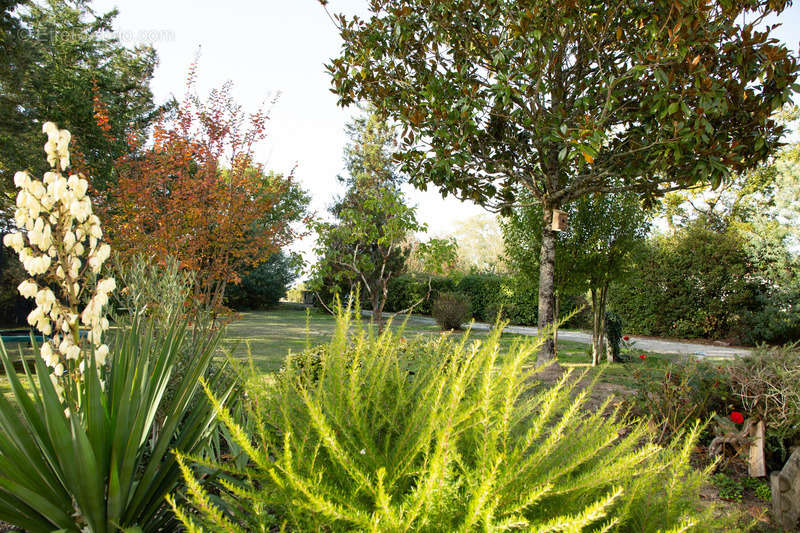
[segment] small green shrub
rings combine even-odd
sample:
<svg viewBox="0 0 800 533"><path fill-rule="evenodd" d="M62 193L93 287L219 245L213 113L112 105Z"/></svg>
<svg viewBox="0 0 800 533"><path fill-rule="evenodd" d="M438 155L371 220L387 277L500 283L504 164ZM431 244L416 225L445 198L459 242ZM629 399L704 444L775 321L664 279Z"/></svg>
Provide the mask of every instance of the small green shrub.
<svg viewBox="0 0 800 533"><path fill-rule="evenodd" d="M771 502L772 496L770 485L766 481L762 480L757 480L753 478L749 478L757 482L754 487L751 487L754 493L757 498L764 502Z"/></svg>
<svg viewBox="0 0 800 533"><path fill-rule="evenodd" d="M461 329L462 324L472 317L470 303L463 294L450 292L440 294L433 306L432 315L443 330L454 330Z"/></svg>
<svg viewBox="0 0 800 533"><path fill-rule="evenodd" d="M758 478L745 477L739 478L732 478L723 473L719 473L712 476L712 484L719 490L719 498L736 502L741 502L745 491L750 491L755 497L764 502L771 502L771 490L769 484L762 479Z"/></svg>
<svg viewBox="0 0 800 533"><path fill-rule="evenodd" d="M281 368L278 374L280 380L285 376L300 379L309 383L315 383L319 378L322 364L322 360L327 351L327 345L320 345L315 347L309 348L301 352L289 354L285 361L285 366Z"/></svg>
<svg viewBox="0 0 800 533"><path fill-rule="evenodd" d="M605 332L611 349L611 353L613 361L618 361L622 360L620 353L621 345L623 341L623 337L622 333L623 327L623 323L621 317L615 313L611 312L607 312L605 318Z"/></svg>
<svg viewBox="0 0 800 533"><path fill-rule="evenodd" d="M578 390L571 372L553 386L539 387L534 359L541 342L518 344L501 359L498 331L482 342L453 342L446 337L406 342L389 327L376 339L367 331L351 331L348 315L342 316L329 347L321 352L318 380L300 379L289 364L282 379L271 381L255 376L246 384L248 426L241 425L224 407L219 413L233 439L250 457L249 467L241 471L230 464L181 455L192 507L174 506L189 531L266 531L276 527L291 531L451 532L456 531L559 531L608 530L637 532L725 528L712 520L712 509L699 510L699 490L708 477L688 464L699 430L698 426L663 448L651 442L646 424L630 424L606 405L590 413L583 409L590 390ZM220 472L227 479L210 492L195 485L204 471Z"/></svg>
<svg viewBox="0 0 800 533"><path fill-rule="evenodd" d="M718 489L720 498L726 500L737 502L740 502L742 499L744 488L743 484L739 480L730 478L730 477L723 473L719 473L712 476L712 484Z"/></svg>
<svg viewBox="0 0 800 533"><path fill-rule="evenodd" d="M212 309L193 297L194 273L180 268L180 263L175 257L167 256L160 265L139 254L129 259L125 264L117 263L114 270L115 276L126 289L115 292L114 301L116 312L112 317L114 323L121 331L130 328L137 319L145 316L151 335L165 337L176 322L191 324L186 330L184 339L178 347L177 360L172 369L163 398L156 414L156 421L160 422L166 417L168 405L183 385L187 373L192 371L194 358L205 350L205 345L218 336L219 324ZM224 362L212 358L203 378L210 379L224 369ZM196 396L194 403L205 398L201 394Z"/></svg>
<svg viewBox="0 0 800 533"><path fill-rule="evenodd" d="M199 311L199 306L191 298L192 290L195 280L194 272L180 268L180 261L171 255L163 259L163 263L153 262L151 258L143 255L135 255L125 263L116 262L114 266L114 275L124 289L114 293L115 322L123 322L138 314L148 317L153 326L163 331L179 316L188 315L195 319L195 311Z"/></svg>

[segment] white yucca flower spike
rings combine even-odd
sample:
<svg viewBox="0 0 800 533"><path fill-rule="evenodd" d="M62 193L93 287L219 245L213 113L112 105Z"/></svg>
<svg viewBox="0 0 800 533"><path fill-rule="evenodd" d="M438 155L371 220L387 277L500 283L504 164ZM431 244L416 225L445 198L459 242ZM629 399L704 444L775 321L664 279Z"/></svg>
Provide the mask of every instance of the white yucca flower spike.
<svg viewBox="0 0 800 533"><path fill-rule="evenodd" d="M111 252L109 245L101 241L103 235L99 219L92 212L92 203L87 195L88 181L76 173L66 178L62 173L70 164L69 144L72 136L68 130L61 130L52 122L45 122L41 129L49 137L44 147L48 162L54 170L45 173L41 181L31 178L25 171L14 174L14 183L19 190L16 203L15 222L19 230L6 235L2 241L17 252L24 268L31 277L20 284L18 290L23 297L35 300L36 306L26 319L46 337L40 352L44 361L52 370L51 378L59 391L63 390L59 380L66 376L80 379L87 358L93 355L98 364L105 364L110 349L102 342L102 336L109 326L104 310L116 285L113 278L99 279L92 294L88 295L90 283L100 271ZM88 303L81 309L81 302L88 297ZM81 334L81 324L86 332L85 340ZM59 295L49 288L58 286Z"/></svg>

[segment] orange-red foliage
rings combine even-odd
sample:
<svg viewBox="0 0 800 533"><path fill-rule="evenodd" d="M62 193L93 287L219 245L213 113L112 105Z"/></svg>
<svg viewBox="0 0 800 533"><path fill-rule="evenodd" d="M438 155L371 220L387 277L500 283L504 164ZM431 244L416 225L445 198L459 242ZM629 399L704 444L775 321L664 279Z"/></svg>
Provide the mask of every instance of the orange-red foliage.
<svg viewBox="0 0 800 533"><path fill-rule="evenodd" d="M155 126L152 146L119 162L118 187L112 192L105 209L104 224L111 238L113 247L123 260L135 254L142 254L159 261L170 255L176 257L183 267L196 271L196 294L214 307L220 307L226 284L239 282L241 272L262 262L295 237L291 222L298 219L303 209L286 199L297 189L292 177L271 174L253 160L254 145L266 137L265 126L269 116L263 110L247 116L230 96L230 83L213 92L205 103L191 94L194 84L193 73L189 75L187 96L172 120L162 120Z"/></svg>
<svg viewBox="0 0 800 533"><path fill-rule="evenodd" d="M113 141L113 137L110 132L111 128L109 113L106 104L102 100L100 96L100 92L96 81L93 80L92 85L93 117L95 118L97 126L103 132L103 136Z"/></svg>

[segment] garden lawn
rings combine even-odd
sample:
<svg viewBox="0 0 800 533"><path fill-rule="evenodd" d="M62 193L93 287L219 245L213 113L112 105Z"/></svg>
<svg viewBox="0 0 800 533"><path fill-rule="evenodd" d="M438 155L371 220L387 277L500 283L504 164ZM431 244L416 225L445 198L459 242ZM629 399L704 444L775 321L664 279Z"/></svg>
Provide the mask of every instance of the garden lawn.
<svg viewBox="0 0 800 533"><path fill-rule="evenodd" d="M241 313L236 321L228 326L223 345L237 359L247 358L251 354L256 368L265 372L273 372L280 369L287 352L298 353L309 345L313 346L327 342L335 327L335 318L319 311L280 307L273 310ZM602 365L591 372L603 369L602 381L610 381L625 387L632 383L632 369L658 371L681 356L636 351L630 364ZM590 368L591 356L591 345L570 341L558 341L559 355L558 360L561 365L567 367ZM464 335L465 332L442 333L438 327L417 322L412 319L405 324L403 336L409 338L419 335ZM501 338L501 346L507 351L515 341L532 338L521 335L506 333ZM468 334L474 339L484 339L489 333L475 331ZM390 327L397 329L401 327L404 316L399 316ZM645 360L639 359L640 353L645 353Z"/></svg>
<svg viewBox="0 0 800 533"><path fill-rule="evenodd" d="M272 310L239 313L236 319L227 328L222 345L223 350L239 360L247 360L251 355L256 369L266 373L278 371L283 365L283 361L289 352L296 353L303 351L308 346L314 346L328 342L335 327L335 318L316 310L304 310L286 306L282 306ZM632 354L632 361L627 364L602 365L591 370L590 345L569 341L559 341L558 346L559 351L558 360L563 367L574 367L579 370L590 369L591 374L603 370L601 381L626 389L630 388L633 382L632 374L635 369L662 373L665 366L681 356L637 351ZM412 319L405 324L403 336L409 338L419 335L446 335L463 336L465 331L443 333L435 326L417 322ZM506 351L516 341L530 337L506 333L501 338L501 345ZM0 392L9 397L8 381L3 374L0 378ZM11 352L17 352L20 346L30 354L30 347L20 344L13 344L6 347ZM488 332L469 332L472 339L486 338ZM395 329L402 327L403 316L397 318L391 327ZM647 354L645 360L639 359L641 353ZM365 319L362 324L369 325Z"/></svg>

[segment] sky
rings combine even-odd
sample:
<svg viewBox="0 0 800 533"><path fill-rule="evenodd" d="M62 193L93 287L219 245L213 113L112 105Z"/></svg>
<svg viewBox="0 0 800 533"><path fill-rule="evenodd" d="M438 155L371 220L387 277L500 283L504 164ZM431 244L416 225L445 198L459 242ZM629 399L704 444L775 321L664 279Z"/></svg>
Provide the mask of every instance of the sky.
<svg viewBox="0 0 800 533"><path fill-rule="evenodd" d="M340 108L330 89L330 79L323 66L338 53L341 43L337 30L318 0L135 0L95 0L93 8L101 13L116 7L119 11L115 26L118 38L127 45L150 44L158 51L159 63L151 85L157 102L182 95L188 66L199 53L197 83L201 95L229 80L234 83L233 95L245 110L257 110L279 92L278 102L271 108L270 136L257 153L258 158L271 170L287 172L294 168L296 177L312 193L312 209L322 215L335 195L342 191L336 177L344 172L342 153L346 141L344 126L358 110ZM479 206L452 198L443 199L433 188L424 193L409 187L406 192L409 202L417 206L418 218L429 226L429 234L437 236L449 233L457 222L484 211ZM800 40L800 2L783 13L775 35L797 53ZM368 0L329 0L329 11L367 15ZM307 255L312 243L307 239L298 246Z"/></svg>

